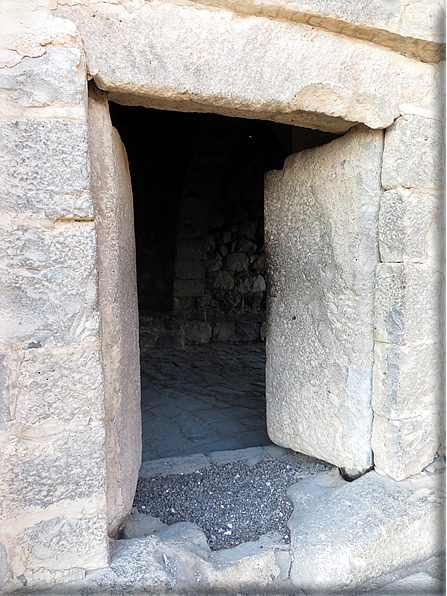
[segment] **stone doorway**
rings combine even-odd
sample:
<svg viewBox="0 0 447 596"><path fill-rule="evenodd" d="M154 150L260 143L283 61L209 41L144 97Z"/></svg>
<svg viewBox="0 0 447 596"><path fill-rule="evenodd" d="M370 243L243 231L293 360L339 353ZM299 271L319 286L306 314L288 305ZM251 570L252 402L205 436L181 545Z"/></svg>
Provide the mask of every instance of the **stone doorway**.
<svg viewBox="0 0 447 596"><path fill-rule="evenodd" d="M329 142L338 135L265 121L251 120L207 114L189 114L118 105L111 102L109 106L112 123L118 130L128 155L134 202L142 384L142 461L271 444L266 427L265 402L266 271L264 237L264 176L267 171L282 169L286 157L292 153Z"/></svg>

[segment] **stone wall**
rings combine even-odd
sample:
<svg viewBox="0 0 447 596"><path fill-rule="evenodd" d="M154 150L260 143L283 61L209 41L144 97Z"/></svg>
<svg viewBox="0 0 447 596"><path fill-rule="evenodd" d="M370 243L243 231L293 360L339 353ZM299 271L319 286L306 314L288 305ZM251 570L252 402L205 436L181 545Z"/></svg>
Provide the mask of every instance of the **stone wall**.
<svg viewBox="0 0 447 596"><path fill-rule="evenodd" d="M144 2L137 0L77 4L71 0L6 1L0 25L1 246L0 292L3 317L0 340L0 441L1 459L0 590L6 593L25 587L27 591L83 576L87 571L107 566L109 556L106 452L106 411L99 298L97 234L90 173L87 106L87 79L93 79L112 99L127 104L190 112L207 112L267 120L341 133L360 123L385 131L383 193L379 208L379 261L375 277L375 352L372 391L372 444L377 470L398 479L418 472L442 447L443 432L439 423L439 392L442 385L439 291L443 283L439 261L443 251L438 240L438 211L442 211L439 153L442 95L443 23L440 1L348 3L314 0L310 4L222 0L210 10L196 3Z"/></svg>

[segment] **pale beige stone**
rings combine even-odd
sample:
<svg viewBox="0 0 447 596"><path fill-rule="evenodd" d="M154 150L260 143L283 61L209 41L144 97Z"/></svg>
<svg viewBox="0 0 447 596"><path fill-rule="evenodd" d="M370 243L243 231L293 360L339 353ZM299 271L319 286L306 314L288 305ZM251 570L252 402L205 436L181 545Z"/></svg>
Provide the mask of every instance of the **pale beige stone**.
<svg viewBox="0 0 447 596"><path fill-rule="evenodd" d="M424 560L441 552L443 548L443 539L441 529L444 525L445 474L420 475L397 482L371 471L350 483L337 478L332 471L304 479L289 488L288 495L295 507L288 524L291 531L291 550L293 555L290 577L296 588L301 588L308 594L319 594L342 593L347 590L357 593L364 582L373 582L385 573L389 573Z"/></svg>
<svg viewBox="0 0 447 596"><path fill-rule="evenodd" d="M268 297L266 387L268 433L274 443L327 461L355 472L367 469L373 462L370 448L371 408L371 385L373 358L373 308L374 274L378 258L376 245L382 149L382 133L355 128L347 135L327 145L289 157L283 171L267 173L265 196L265 229L269 284Z"/></svg>
<svg viewBox="0 0 447 596"><path fill-rule="evenodd" d="M401 187L384 192L381 201L379 216L379 249L382 262L404 262L423 263L429 261L434 266L441 263L445 246L442 222L442 215L441 202L438 197L430 194L413 191Z"/></svg>
<svg viewBox="0 0 447 596"><path fill-rule="evenodd" d="M67 120L28 120L8 122L0 124L0 183L2 188L1 209L14 214L33 214L56 219L91 219L93 215L93 207L89 189L89 172L87 158L87 129L86 124Z"/></svg>
<svg viewBox="0 0 447 596"><path fill-rule="evenodd" d="M427 118L411 115L401 117L386 131L384 148L382 181L384 188L390 189L402 186L407 188L420 187L430 189L443 189L445 182L445 148L444 123L431 118Z"/></svg>
<svg viewBox="0 0 447 596"><path fill-rule="evenodd" d="M14 220L9 228L0 226L0 244L8 248L1 256L0 282L2 289L0 296L0 306L3 316L0 332L0 342L5 342L11 347L23 348L48 347L82 343L90 338L99 338L99 316L97 290L96 234L93 222L47 222L45 226L33 227L37 224L31 221L29 227Z"/></svg>
<svg viewBox="0 0 447 596"><path fill-rule="evenodd" d="M374 413L372 436L372 447L374 454L374 462L376 471L380 474L388 476L394 480L400 481L420 472L424 467L432 462L440 446L443 433L441 416L437 413L433 414L425 411L424 416L415 416L403 419L389 419Z"/></svg>
<svg viewBox="0 0 447 596"><path fill-rule="evenodd" d="M419 264L382 263L377 266L376 277L376 287L374 301L375 324L374 335L376 341L384 342L402 345L412 342L425 340L440 341L442 332L440 300L443 280L442 274L429 265Z"/></svg>
<svg viewBox="0 0 447 596"><path fill-rule="evenodd" d="M133 203L131 185L126 152L117 132L111 125L107 102L103 94L92 93L89 105L89 128L90 156L92 167L92 192L95 210L98 239L99 293L102 320L102 351L104 372L107 469L107 497L109 534L114 537L121 532L131 510L141 459L141 430L138 315Z"/></svg>
<svg viewBox="0 0 447 596"><path fill-rule="evenodd" d="M419 416L421 420L420 436L422 441L426 435L423 422L425 418L438 414L443 398L443 370L444 352L442 344L430 343L421 343L403 346L377 342L375 346L374 359L372 406L375 414L391 419L403 419ZM387 457L391 459L398 454L391 449Z"/></svg>
<svg viewBox="0 0 447 596"><path fill-rule="evenodd" d="M356 122L362 122L373 128L389 127L405 106L414 105L423 110L435 109L439 91L435 82L436 69L430 65L414 61L386 49L307 26L255 17L240 18L230 11L199 10L193 6L178 6L168 3L150 3L130 15L119 7L97 5L91 10L78 6L58 8L57 13L72 20L78 27L85 45L89 72L94 76L99 87L110 92L110 98L121 103L184 111L210 111L255 118L275 120L330 131L346 131Z"/></svg>

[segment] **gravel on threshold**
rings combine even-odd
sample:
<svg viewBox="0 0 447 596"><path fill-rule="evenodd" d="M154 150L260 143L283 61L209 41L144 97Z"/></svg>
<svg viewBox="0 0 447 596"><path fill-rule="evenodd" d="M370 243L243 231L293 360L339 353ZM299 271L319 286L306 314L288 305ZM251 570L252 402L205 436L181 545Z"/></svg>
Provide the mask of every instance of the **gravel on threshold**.
<svg viewBox="0 0 447 596"><path fill-rule="evenodd" d="M292 512L292 506L286 495L287 488L307 476L333 468L333 466L315 460L312 466L292 461L286 456L274 459L264 455L256 465L249 465L244 461L216 465L188 474L158 475L148 479L139 479L134 504L138 511L160 519L164 523L170 525L183 521L195 522L204 532L211 550L217 550L234 547L244 542L259 540L260 536L274 530L281 533L284 543L291 542L287 522Z"/></svg>

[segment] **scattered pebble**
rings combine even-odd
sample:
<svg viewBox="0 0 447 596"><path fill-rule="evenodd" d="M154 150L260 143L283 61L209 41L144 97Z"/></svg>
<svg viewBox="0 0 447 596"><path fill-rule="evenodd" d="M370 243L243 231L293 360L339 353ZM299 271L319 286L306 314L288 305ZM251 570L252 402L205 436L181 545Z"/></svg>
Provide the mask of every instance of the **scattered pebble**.
<svg viewBox="0 0 447 596"><path fill-rule="evenodd" d="M285 543L291 542L287 522L292 512L292 506L286 495L287 488L305 477L333 467L317 460L292 463L289 457L285 456L275 459L265 456L256 465L250 466L245 462L236 462L211 466L202 470L198 473L157 476L147 480L139 479L134 504L138 511L156 517L166 524L170 525L182 521L194 522L204 531L211 549L231 548L245 542L258 540L261 536L272 530L280 532Z"/></svg>

